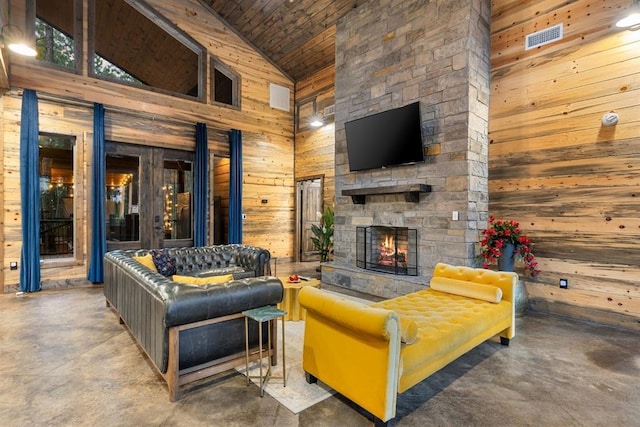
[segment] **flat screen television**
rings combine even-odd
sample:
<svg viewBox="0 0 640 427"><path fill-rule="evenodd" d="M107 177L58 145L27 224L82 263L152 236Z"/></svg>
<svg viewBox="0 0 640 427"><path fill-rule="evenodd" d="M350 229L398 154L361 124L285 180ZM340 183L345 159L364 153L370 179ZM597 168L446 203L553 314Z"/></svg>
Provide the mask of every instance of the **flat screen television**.
<svg viewBox="0 0 640 427"><path fill-rule="evenodd" d="M424 161L424 150L422 137L419 101L399 108L389 110L345 123L346 140L349 166L350 171L354 171L385 168L390 166L415 163Z"/></svg>

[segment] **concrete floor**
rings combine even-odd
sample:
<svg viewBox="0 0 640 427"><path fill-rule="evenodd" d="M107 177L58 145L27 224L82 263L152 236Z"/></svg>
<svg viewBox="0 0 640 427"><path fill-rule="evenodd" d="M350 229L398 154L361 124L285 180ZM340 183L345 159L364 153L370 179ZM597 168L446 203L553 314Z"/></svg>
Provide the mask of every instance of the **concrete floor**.
<svg viewBox="0 0 640 427"><path fill-rule="evenodd" d="M205 382L175 403L169 402L165 384L111 309L106 308L101 287L90 286L51 290L21 296L0 294L0 425L5 426L292 426L372 426L369 416L338 395L295 415L268 395L261 399L255 386L246 387L244 377L232 371ZM509 347L503 347L496 341L486 342L399 397L396 426L640 426L640 334L608 327L530 312L517 320L516 336ZM278 275L286 274L283 267L278 266Z"/></svg>

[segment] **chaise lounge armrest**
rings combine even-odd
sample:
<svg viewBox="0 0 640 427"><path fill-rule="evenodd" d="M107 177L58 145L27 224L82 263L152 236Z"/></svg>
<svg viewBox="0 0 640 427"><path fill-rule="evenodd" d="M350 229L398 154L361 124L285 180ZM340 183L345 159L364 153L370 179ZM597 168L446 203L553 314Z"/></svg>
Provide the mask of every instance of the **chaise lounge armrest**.
<svg viewBox="0 0 640 427"><path fill-rule="evenodd" d="M374 307L332 295L311 287L300 289L299 298L300 305L307 310L306 315L303 354L303 370L312 377L320 378L324 383L362 407L367 409L379 419L387 420L395 416L395 409L401 343L400 324L398 316L394 311Z"/></svg>

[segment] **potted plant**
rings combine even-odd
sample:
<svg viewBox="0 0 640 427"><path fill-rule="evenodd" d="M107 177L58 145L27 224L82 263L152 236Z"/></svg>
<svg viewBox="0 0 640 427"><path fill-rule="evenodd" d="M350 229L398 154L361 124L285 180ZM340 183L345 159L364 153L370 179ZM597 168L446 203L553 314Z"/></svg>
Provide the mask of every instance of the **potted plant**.
<svg viewBox="0 0 640 427"><path fill-rule="evenodd" d="M333 250L334 218L334 213L330 207L326 207L322 214L318 213L320 222L319 225L312 224L311 230L314 235L311 239L314 247L320 255L320 262L328 262Z"/></svg>
<svg viewBox="0 0 640 427"><path fill-rule="evenodd" d="M513 271L514 261L516 259L521 260L525 271L534 276L541 272L537 269L538 264L532 251L533 245L530 240L521 230L517 221L498 220L490 216L489 223L489 227L482 231L481 250L482 268L488 269L493 265L497 266L499 270L506 271Z"/></svg>

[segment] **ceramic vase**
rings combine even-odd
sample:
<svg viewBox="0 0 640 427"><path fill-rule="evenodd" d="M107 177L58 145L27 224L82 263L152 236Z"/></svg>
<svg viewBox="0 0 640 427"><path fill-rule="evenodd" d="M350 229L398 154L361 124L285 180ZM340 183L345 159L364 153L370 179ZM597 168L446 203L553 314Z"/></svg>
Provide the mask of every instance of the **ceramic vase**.
<svg viewBox="0 0 640 427"><path fill-rule="evenodd" d="M503 271L514 272L515 256L515 247L511 242L502 247L502 252L498 260L498 270Z"/></svg>
<svg viewBox="0 0 640 427"><path fill-rule="evenodd" d="M528 306L528 296L524 285L524 281L518 278L514 292L514 299L515 313L516 317L521 317L526 313ZM509 242L502 249L502 253L498 260L498 270L503 271L513 272L515 263L515 246Z"/></svg>

